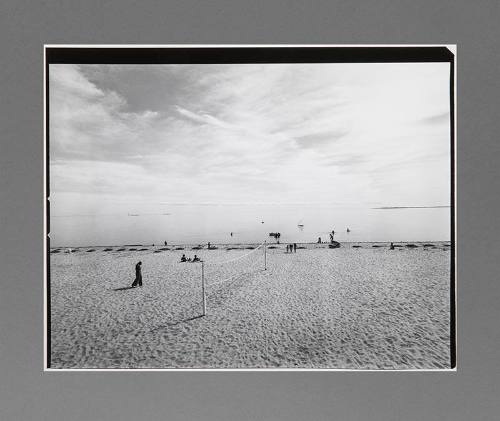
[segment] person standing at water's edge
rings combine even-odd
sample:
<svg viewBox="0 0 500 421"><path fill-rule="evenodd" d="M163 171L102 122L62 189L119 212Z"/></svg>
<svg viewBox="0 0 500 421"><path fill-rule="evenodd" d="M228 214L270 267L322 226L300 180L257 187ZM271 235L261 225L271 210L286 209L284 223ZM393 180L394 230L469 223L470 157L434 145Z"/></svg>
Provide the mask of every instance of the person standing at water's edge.
<svg viewBox="0 0 500 421"><path fill-rule="evenodd" d="M136 277L132 285L132 287L136 287L138 285L142 287L142 262L140 261L136 264L135 269L136 273Z"/></svg>

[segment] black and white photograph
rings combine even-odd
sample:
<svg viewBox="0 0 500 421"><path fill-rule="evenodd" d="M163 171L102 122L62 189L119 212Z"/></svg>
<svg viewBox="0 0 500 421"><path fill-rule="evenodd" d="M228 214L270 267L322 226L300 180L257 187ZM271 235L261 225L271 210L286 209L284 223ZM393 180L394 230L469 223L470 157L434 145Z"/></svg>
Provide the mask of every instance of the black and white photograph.
<svg viewBox="0 0 500 421"><path fill-rule="evenodd" d="M45 46L45 364L47 370L456 370L455 312L455 54L452 46L321 47L295 46L117 47Z"/></svg>

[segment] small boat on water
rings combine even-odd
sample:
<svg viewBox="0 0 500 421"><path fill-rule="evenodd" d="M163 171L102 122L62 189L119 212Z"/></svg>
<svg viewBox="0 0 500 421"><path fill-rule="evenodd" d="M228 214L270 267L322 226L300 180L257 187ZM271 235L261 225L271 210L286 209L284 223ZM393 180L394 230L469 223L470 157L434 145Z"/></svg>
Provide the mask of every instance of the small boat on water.
<svg viewBox="0 0 500 421"><path fill-rule="evenodd" d="M303 220L300 220L297 225L300 230L301 228L301 231L304 227Z"/></svg>

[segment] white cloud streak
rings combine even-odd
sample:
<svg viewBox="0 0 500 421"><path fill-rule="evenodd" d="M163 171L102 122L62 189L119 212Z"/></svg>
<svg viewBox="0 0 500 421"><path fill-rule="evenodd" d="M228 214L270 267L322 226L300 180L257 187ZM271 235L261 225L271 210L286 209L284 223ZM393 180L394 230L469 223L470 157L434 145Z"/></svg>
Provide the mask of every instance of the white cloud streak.
<svg viewBox="0 0 500 421"><path fill-rule="evenodd" d="M53 204L62 215L73 208L69 199L78 195L89 211L101 209L104 203L121 201L213 203L275 203L334 202L359 205L433 205L449 203L449 69L447 64L426 64L230 65L101 66L50 65L50 129L51 189L58 200Z"/></svg>

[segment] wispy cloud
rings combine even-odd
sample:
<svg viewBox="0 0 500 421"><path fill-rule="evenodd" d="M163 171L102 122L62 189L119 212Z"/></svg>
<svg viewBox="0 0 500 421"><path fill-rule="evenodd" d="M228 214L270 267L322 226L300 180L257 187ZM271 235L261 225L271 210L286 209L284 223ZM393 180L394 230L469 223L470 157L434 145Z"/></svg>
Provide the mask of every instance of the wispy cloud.
<svg viewBox="0 0 500 421"><path fill-rule="evenodd" d="M315 148L324 146L331 147L338 140L345 136L346 136L347 132L343 131L330 131L326 132L313 133L295 138L296 142L299 147L308 148Z"/></svg>
<svg viewBox="0 0 500 421"><path fill-rule="evenodd" d="M450 123L450 115L449 110L445 112L438 113L424 118L422 120L423 123L432 124L441 124Z"/></svg>
<svg viewBox="0 0 500 421"><path fill-rule="evenodd" d="M207 113L198 114L178 106L175 107L179 114L187 118L192 121L202 124L206 124L226 129L238 129L238 127L227 123Z"/></svg>

